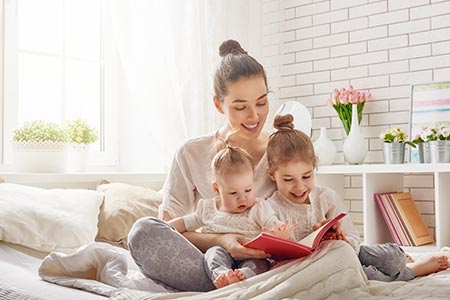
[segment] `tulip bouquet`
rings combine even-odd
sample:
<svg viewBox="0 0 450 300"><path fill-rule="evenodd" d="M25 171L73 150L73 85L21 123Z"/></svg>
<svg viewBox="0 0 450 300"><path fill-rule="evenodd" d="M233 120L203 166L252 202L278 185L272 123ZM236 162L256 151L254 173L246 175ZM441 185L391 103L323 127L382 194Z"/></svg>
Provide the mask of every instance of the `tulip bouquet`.
<svg viewBox="0 0 450 300"><path fill-rule="evenodd" d="M342 88L339 90L334 88L332 99L328 100L328 105L333 107L336 111L343 125L345 131L348 136L351 127L352 111L352 105L355 104L357 105L358 117L358 121L360 124L362 117L362 112L366 102L371 98L371 94L368 90L367 93L354 90L353 86L351 84L348 89Z"/></svg>

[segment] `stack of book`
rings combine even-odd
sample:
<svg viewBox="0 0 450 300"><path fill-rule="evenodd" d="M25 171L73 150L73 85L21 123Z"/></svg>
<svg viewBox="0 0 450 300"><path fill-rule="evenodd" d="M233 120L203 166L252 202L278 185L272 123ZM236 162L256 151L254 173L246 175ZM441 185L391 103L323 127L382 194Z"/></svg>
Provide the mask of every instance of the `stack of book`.
<svg viewBox="0 0 450 300"><path fill-rule="evenodd" d="M374 194L375 200L394 240L397 244L405 246L418 246L435 242L429 231L421 215L417 209L410 193L401 193L393 192L391 193L378 193Z"/></svg>

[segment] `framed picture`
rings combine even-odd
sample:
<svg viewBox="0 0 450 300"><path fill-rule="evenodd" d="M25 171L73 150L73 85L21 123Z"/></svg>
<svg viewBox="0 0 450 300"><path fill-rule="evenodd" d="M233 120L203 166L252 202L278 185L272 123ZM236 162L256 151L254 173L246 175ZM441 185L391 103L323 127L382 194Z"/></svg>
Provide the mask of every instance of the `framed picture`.
<svg viewBox="0 0 450 300"><path fill-rule="evenodd" d="M411 125L410 138L413 139L421 132L423 128L438 126L450 126L450 81L447 82L443 82L412 85L411 90ZM419 157L417 149L411 148L410 157L410 163L419 163Z"/></svg>

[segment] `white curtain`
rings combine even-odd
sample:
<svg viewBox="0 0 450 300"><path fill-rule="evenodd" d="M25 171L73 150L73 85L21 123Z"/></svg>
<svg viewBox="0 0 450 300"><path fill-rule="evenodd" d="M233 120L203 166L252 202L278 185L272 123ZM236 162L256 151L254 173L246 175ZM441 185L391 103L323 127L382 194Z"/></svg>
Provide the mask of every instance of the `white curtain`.
<svg viewBox="0 0 450 300"><path fill-rule="evenodd" d="M255 15L260 15L258 1L220 0L116 0L104 2L109 12L115 44L120 62L119 83L119 171L148 172L167 172L174 153L180 144L190 138L216 130L217 114L212 103L213 89L212 83L214 67L219 60L218 47L221 41L229 38L238 39L246 49L257 44L257 39L260 35L260 26L255 20Z"/></svg>

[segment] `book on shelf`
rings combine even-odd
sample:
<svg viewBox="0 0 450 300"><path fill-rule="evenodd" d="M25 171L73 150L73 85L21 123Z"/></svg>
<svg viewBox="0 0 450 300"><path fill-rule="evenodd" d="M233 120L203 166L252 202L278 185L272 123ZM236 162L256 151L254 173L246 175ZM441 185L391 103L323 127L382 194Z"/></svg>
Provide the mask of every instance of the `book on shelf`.
<svg viewBox="0 0 450 300"><path fill-rule="evenodd" d="M411 246L413 245L405 227L399 216L397 211L392 202L388 197L389 193L382 193L374 195L380 199L382 206L378 208L385 210L388 218L388 221L385 220L386 224L388 224L389 229L389 220L394 228L394 235L390 232L396 242L395 235L396 234L399 240L398 244L405 246ZM383 216L383 211L382 214Z"/></svg>
<svg viewBox="0 0 450 300"><path fill-rule="evenodd" d="M398 231L398 227L394 222L396 217L392 218L392 214L388 210L388 205L390 204L385 204L382 198L382 194L378 193L376 193L375 195L374 193L375 200L383 218L386 223L387 226L390 233L393 238L395 243L405 246L405 245L404 241L400 238L400 234Z"/></svg>
<svg viewBox="0 0 450 300"><path fill-rule="evenodd" d="M311 254L318 246L324 235L341 219L347 214L345 213L341 213L320 227L298 242L296 242L280 238L270 234L262 232L255 238L244 244L245 247L261 250L271 254L273 258L280 259L288 259L299 258Z"/></svg>
<svg viewBox="0 0 450 300"><path fill-rule="evenodd" d="M418 210L410 193L402 193L392 192L390 193L378 193L374 195L378 206L383 217L394 240L401 245L408 246L418 246L435 242L429 231L421 215Z"/></svg>

